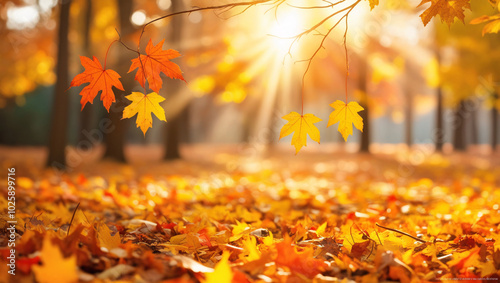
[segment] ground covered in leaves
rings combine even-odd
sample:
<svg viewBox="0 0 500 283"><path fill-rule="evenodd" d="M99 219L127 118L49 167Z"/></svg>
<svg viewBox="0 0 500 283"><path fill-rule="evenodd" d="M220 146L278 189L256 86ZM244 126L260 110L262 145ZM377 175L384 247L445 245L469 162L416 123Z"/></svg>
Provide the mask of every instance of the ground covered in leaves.
<svg viewBox="0 0 500 283"><path fill-rule="evenodd" d="M15 164L7 159L2 161L1 196L0 282L195 282L378 282L390 281L411 282L434 281L498 281L500 277L500 169L497 157L462 155L445 156L432 154L416 154L364 155L345 153L306 153L296 156L291 153L275 154L262 158L244 158L236 154L216 154L203 160L193 158L187 161L136 163L129 165L101 162L77 168L66 174L60 174L29 163ZM15 276L8 274L9 236L7 168L15 166L16 215Z"/></svg>

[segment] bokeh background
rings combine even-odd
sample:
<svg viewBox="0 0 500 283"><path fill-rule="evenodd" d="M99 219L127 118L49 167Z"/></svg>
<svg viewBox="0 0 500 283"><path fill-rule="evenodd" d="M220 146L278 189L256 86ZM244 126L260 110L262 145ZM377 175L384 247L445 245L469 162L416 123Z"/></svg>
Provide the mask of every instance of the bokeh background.
<svg viewBox="0 0 500 283"><path fill-rule="evenodd" d="M306 150L320 150L337 146L343 150L381 151L423 145L427 148L447 151L479 148L487 154L497 146L500 75L499 34L481 34L482 26L468 24L473 18L495 12L486 1L472 1L472 11L466 11L465 24L458 21L449 27L436 19L424 28L419 15L425 8L417 7L420 1L387 0L371 11L367 1L363 1L348 18L347 44L349 56L348 98L364 105L365 132L356 132L345 144L335 127L326 128L332 101L344 98L346 69L343 43L344 25L339 25L324 43L324 47L314 59L302 85L302 79L307 63L302 61L310 58L330 24L339 19L334 17L315 32L294 42L293 37L325 17L322 11L300 8L304 1L289 1L276 10L267 5L258 5L245 11L241 8L196 12L158 21L147 28L140 44L143 51L150 37L155 44L166 38L164 47L178 50L183 56L174 60L183 70L187 83L164 78L165 85L160 94L166 98L164 105L168 124L154 118L153 126L144 137L131 119L120 120L119 113L108 114L99 101L80 110L80 87L66 90L67 104L54 107L57 57L60 46L58 32L60 24L68 26L68 81L83 70L78 56L96 56L102 63L109 44L120 35L125 43L136 49L142 25L160 16L190 8L224 4L230 1L152 0L115 1L77 0L65 2L69 7L69 19L62 24L58 0L10 0L0 3L0 119L0 140L4 153L12 146L35 146L46 152L51 134L58 139L66 139L67 146L85 151L98 147L96 155L125 160L124 149L132 145L156 145L158 157L175 158L181 155L183 146L197 144L220 145L253 144L252 148L289 147L290 137L278 141L279 131L285 122L279 117L301 108L301 92L305 91L304 111L324 119L319 123L322 145L310 145ZM118 108L125 106L124 96L141 88L133 79L134 73L127 73L128 67L135 54L116 44L109 49L108 66L121 74L125 92L115 90ZM61 111L67 111L67 130L54 133L50 117ZM95 134L102 119L111 119L118 129L109 134Z"/></svg>

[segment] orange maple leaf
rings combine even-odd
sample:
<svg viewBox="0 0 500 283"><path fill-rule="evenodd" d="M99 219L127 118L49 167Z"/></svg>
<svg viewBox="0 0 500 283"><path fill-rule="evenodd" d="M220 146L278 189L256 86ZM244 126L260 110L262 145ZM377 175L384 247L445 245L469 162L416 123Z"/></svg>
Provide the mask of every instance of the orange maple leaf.
<svg viewBox="0 0 500 283"><path fill-rule="evenodd" d="M163 50L162 48L164 41L164 39L154 47L151 38L146 48L146 55L140 55L139 57L132 60L132 64L128 72L129 73L138 68L135 78L141 85L143 87L145 87L146 78L150 89L158 93L162 86L162 80L160 76L161 72L171 78L185 80L182 75L182 71L178 65L169 60L180 56L179 52L173 49Z"/></svg>
<svg viewBox="0 0 500 283"><path fill-rule="evenodd" d="M46 236L43 242L43 246L40 255L43 265L39 266L33 266L32 268L38 283L46 283L59 282L62 283L71 283L78 282L78 268L76 254L68 258L65 258L57 245L53 244L50 238Z"/></svg>
<svg viewBox="0 0 500 283"><path fill-rule="evenodd" d="M458 0L454 1L446 0L424 0L418 5L420 6L430 1L431 6L423 12L420 16L425 27L431 19L437 15L439 15L442 22L446 22L449 26L455 21L455 17L459 19L464 22L465 15L464 13L465 9L470 9L470 0Z"/></svg>
<svg viewBox="0 0 500 283"><path fill-rule="evenodd" d="M318 274L322 272L327 268L327 264L323 261L314 258L314 250L311 248L305 248L303 252L298 252L292 244L292 239L286 235L283 242L276 244L277 252L276 264L279 266L286 266L292 271L305 275L309 278L313 278Z"/></svg>
<svg viewBox="0 0 500 283"><path fill-rule="evenodd" d="M88 101L92 104L94 99L101 90L101 100L108 112L111 105L115 100L115 96L112 90L113 86L120 90L124 90L124 89L119 79L120 75L113 70L103 68L98 59L94 56L92 61L90 58L84 56L80 56L81 64L85 67L85 71L75 76L71 82L70 87L79 86L82 84L89 83L89 85L85 86L80 93L82 97L81 99L82 111Z"/></svg>

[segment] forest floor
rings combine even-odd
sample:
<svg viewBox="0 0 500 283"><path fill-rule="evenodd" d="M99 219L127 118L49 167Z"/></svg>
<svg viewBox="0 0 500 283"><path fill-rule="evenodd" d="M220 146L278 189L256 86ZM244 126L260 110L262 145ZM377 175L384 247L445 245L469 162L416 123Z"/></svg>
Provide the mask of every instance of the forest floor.
<svg viewBox="0 0 500 283"><path fill-rule="evenodd" d="M467 153L442 155L433 153L427 146L417 147L410 152L399 147L381 147L378 154L358 154L333 146L307 148L297 155L278 146L272 153L258 155L256 146L214 146L202 145L182 148L184 160L161 162L162 148L133 146L126 148L130 165L98 160L102 147L83 154L73 149L68 150L69 172L62 174L42 166L46 153L43 149L0 147L1 180L0 217L0 282L221 282L356 282L487 281L500 280L500 154L474 147ZM8 197L15 191L15 213L10 219ZM8 183L8 168L15 168L12 183ZM15 246L9 246L9 237L15 237ZM13 249L15 265L9 265L11 257ZM12 220L16 220L15 229L9 229Z"/></svg>

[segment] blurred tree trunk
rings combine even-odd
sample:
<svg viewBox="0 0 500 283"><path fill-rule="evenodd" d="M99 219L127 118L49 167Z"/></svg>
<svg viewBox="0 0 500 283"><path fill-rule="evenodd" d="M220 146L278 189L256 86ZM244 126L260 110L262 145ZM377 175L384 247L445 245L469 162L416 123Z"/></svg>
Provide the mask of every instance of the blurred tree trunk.
<svg viewBox="0 0 500 283"><path fill-rule="evenodd" d="M468 129L470 129L470 144L475 145L479 144L478 140L479 134L478 129L477 112L478 112L477 108L475 108L470 111L470 116L471 114L469 121Z"/></svg>
<svg viewBox="0 0 500 283"><path fill-rule="evenodd" d="M406 131L405 132L405 142L409 149L412 145L413 137L413 98L411 94L410 94L407 89L406 97L405 126Z"/></svg>
<svg viewBox="0 0 500 283"><path fill-rule="evenodd" d="M435 147L436 151L441 152L442 152L444 141L443 115L443 95L441 86L440 85L437 89L437 100L436 121L436 126L435 133L433 137L435 140Z"/></svg>
<svg viewBox="0 0 500 283"><path fill-rule="evenodd" d="M128 122L128 120L121 120L123 110L128 101L124 96L124 92L114 89L116 96L116 103L114 103L110 109L109 118L113 126L114 130L107 134L105 138L106 148L104 157L120 162L126 162L124 152L125 138ZM118 6L120 26L120 32L122 40L126 42L127 36L134 32L134 28L130 21L133 8L133 1L119 1ZM127 74L131 59L135 54L121 47L118 63L116 71L120 74ZM129 79L122 79L122 83L126 91L130 92L134 85L133 80ZM133 43L127 43L131 46L134 46Z"/></svg>
<svg viewBox="0 0 500 283"><path fill-rule="evenodd" d="M405 63L406 75L404 86L405 90L406 101L405 110L405 142L409 149L411 148L413 141L413 96L412 85L410 84L411 80L409 76L414 73L409 63Z"/></svg>
<svg viewBox="0 0 500 283"><path fill-rule="evenodd" d="M465 129L466 129L464 116L465 116L465 103L462 99L455 109L453 125L454 130L453 139L454 150L457 151L465 151L466 149L466 140Z"/></svg>
<svg viewBox="0 0 500 283"><path fill-rule="evenodd" d="M54 99L52 111L51 126L51 130L49 136L49 151L46 166L51 166L61 170L66 169L65 149L67 142L68 113L69 99L68 95L65 91L69 86L68 76L69 68L69 45L68 41L69 23L69 14L71 1L62 1L60 5L59 16L58 43L57 63L56 72L57 78L55 88Z"/></svg>
<svg viewBox="0 0 500 283"><path fill-rule="evenodd" d="M185 120L188 120L188 107L186 106L180 113L169 119L165 127L165 134L164 145L165 149L164 160L173 160L181 158L179 147L181 138L180 135L182 131L182 126L186 127ZM172 17L170 25L170 38L169 43L172 48L177 49L181 41L183 29L183 17ZM167 90L168 96L174 96L180 91L180 81L174 80L169 80L167 83L168 87ZM172 13L180 11L184 9L183 1L172 1Z"/></svg>
<svg viewBox="0 0 500 283"><path fill-rule="evenodd" d="M84 133L85 131L88 132L91 130L92 124L92 118L93 108L87 105L80 113L80 127L78 135L78 141L83 141L89 139ZM85 19L83 35L84 48L85 56L90 57L91 53L90 48L90 31L92 15L92 0L87 0L87 8L85 12ZM89 146L94 146L97 144L89 143Z"/></svg>
<svg viewBox="0 0 500 283"><path fill-rule="evenodd" d="M440 81L437 90L437 98L436 121L436 127L434 136L433 136L435 144L435 150L442 153L444 143L443 110L444 109L443 100L443 90ZM436 59L438 64L438 68L441 68L441 56L439 46L435 46L435 51Z"/></svg>
<svg viewBox="0 0 500 283"><path fill-rule="evenodd" d="M492 151L495 151L497 146L498 130L498 109L497 109L494 104L491 111L492 124L491 133L491 143ZM494 100L496 101L498 98L498 94L496 93L494 93Z"/></svg>
<svg viewBox="0 0 500 283"><path fill-rule="evenodd" d="M367 75L368 63L366 57L361 57L360 62L359 90L364 94L361 100L361 106L365 109L359 113L362 118L364 123L363 130L361 137L359 152L369 153L370 151L369 147L371 142L370 132L371 128L370 126L369 111L368 99L367 92Z"/></svg>

